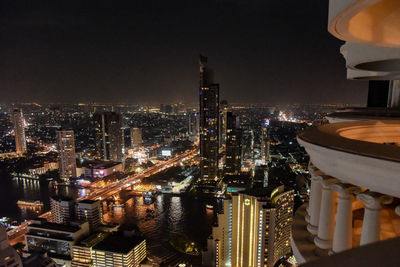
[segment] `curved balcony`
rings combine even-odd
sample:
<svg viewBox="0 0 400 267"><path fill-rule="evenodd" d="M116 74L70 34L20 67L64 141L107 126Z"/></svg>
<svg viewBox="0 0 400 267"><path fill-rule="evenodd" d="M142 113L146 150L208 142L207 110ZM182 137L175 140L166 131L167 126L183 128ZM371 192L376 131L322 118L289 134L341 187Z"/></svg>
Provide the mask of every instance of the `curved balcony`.
<svg viewBox="0 0 400 267"><path fill-rule="evenodd" d="M328 28L329 32L339 39L356 43L366 43L374 45L400 47L400 2L397 0L330 0L329 15L329 23Z"/></svg>
<svg viewBox="0 0 400 267"><path fill-rule="evenodd" d="M344 182L353 184L377 192L397 197L400 197L400 121L392 120L371 120L367 121L346 122L323 125L315 128L311 128L303 132L298 135L298 141L306 150L310 156L312 162L323 172L333 177L339 177Z"/></svg>
<svg viewBox="0 0 400 267"><path fill-rule="evenodd" d="M359 44L346 42L341 48L341 52L346 61L346 67L348 68L347 79L356 79L361 80L365 79L384 80L394 80L400 78L400 50L397 48L381 47Z"/></svg>
<svg viewBox="0 0 400 267"><path fill-rule="evenodd" d="M344 122L348 121L371 120L400 120L400 109L380 108L347 108L342 110L337 110L337 111L326 116L330 123Z"/></svg>
<svg viewBox="0 0 400 267"><path fill-rule="evenodd" d="M318 127L308 129L299 134L297 139L310 155L310 167L311 181L310 202L299 208L296 212L293 224L291 241L294 255L300 263L313 261L329 254L336 254L344 251L400 236L400 207L398 198L400 197L400 120L358 120L322 125Z"/></svg>

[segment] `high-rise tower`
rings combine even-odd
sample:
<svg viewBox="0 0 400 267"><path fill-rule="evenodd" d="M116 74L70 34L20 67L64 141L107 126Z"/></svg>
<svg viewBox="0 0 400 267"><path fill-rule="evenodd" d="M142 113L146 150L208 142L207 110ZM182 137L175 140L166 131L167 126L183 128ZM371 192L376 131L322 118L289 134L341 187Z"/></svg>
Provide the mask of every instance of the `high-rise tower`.
<svg viewBox="0 0 400 267"><path fill-rule="evenodd" d="M132 128L130 129L131 139L131 147L137 147L142 145L142 129L138 128Z"/></svg>
<svg viewBox="0 0 400 267"><path fill-rule="evenodd" d="M122 147L121 124L121 117L119 113L113 112L104 112L102 113L96 113L93 115L95 134L94 132L95 137L96 151L98 157L105 160L122 161Z"/></svg>
<svg viewBox="0 0 400 267"><path fill-rule="evenodd" d="M218 168L219 126L219 84L213 83L212 70L206 67L207 61L207 57L200 56L199 62L200 64L200 88L199 93L200 99L200 153L201 159L200 163L201 173L201 180L205 183L215 181L218 177Z"/></svg>
<svg viewBox="0 0 400 267"><path fill-rule="evenodd" d="M270 145L269 120L266 119L263 123L261 129L262 130L261 135L261 163L262 165L266 165L269 162L270 158Z"/></svg>
<svg viewBox="0 0 400 267"><path fill-rule="evenodd" d="M191 141L196 143L198 141L199 137L199 114L196 112L191 112L193 113L189 113L189 117L188 132L189 136Z"/></svg>
<svg viewBox="0 0 400 267"><path fill-rule="evenodd" d="M18 109L14 109L12 113L12 117L14 128L15 138L16 152L21 154L26 152L26 146L25 133L23 115L22 110Z"/></svg>
<svg viewBox="0 0 400 267"><path fill-rule="evenodd" d="M226 146L225 144L226 157L224 171L225 174L239 174L241 170L241 153L242 148L241 144L242 132L240 128L239 129L238 117L232 114L232 112L227 112L226 115Z"/></svg>
<svg viewBox="0 0 400 267"><path fill-rule="evenodd" d="M207 241L207 250L203 252L203 265L220 267L225 266L239 266L243 267L258 266L263 266L272 267L278 260L291 252L290 243L291 230L293 218L294 194L294 190L285 190L282 185L272 191L267 198L264 190L257 192L241 193L232 195L231 199L228 198L223 200L223 213L218 213L218 225L213 227L211 235Z"/></svg>
<svg viewBox="0 0 400 267"><path fill-rule="evenodd" d="M219 129L219 147L222 148L226 144L227 132L227 119L228 107L228 103L226 100L222 100L220 103L220 113L219 124L220 122Z"/></svg>
<svg viewBox="0 0 400 267"><path fill-rule="evenodd" d="M76 177L77 173L76 172L76 157L75 153L74 134L73 130L66 130L62 131L57 131L57 147L59 155L59 164L60 178L65 178Z"/></svg>

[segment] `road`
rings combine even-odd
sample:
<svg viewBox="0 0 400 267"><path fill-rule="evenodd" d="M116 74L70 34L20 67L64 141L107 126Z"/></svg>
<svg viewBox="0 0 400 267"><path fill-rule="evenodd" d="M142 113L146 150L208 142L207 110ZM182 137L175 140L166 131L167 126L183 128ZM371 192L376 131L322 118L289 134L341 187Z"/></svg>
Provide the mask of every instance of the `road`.
<svg viewBox="0 0 400 267"><path fill-rule="evenodd" d="M178 155L166 161L161 162L153 166L146 169L138 174L132 175L115 182L105 188L100 188L83 197L78 198L77 200L89 199L92 200L99 200L106 199L111 196L117 193L124 188L131 186L131 185L140 182L144 178L158 173L164 170L196 156L199 149L195 148L193 149ZM27 231L27 228L31 221L27 221L18 227L7 232L9 237L9 241L11 245L13 245L19 242L22 242L24 236ZM47 211L39 216L40 218L44 218L48 220L51 218L51 211Z"/></svg>
<svg viewBox="0 0 400 267"><path fill-rule="evenodd" d="M140 173L135 175L129 176L114 183L110 185L105 188L98 189L86 196L78 198L78 200L87 199L96 200L96 199L100 200L105 199L115 194L124 188L131 186L131 185L140 182L144 178L158 173L170 167L175 166L181 162L194 157L197 153L197 149L193 149L191 150L176 156L166 161L161 162L151 167L146 169Z"/></svg>

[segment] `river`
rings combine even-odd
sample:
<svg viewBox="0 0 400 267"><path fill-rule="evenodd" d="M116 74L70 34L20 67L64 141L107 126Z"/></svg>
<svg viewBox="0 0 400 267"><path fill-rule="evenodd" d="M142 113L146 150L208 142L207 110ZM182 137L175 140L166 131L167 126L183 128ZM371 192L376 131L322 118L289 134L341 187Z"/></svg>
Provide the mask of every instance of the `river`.
<svg viewBox="0 0 400 267"><path fill-rule="evenodd" d="M198 198L193 196L185 195L175 196L166 194L156 195L152 202L147 202L140 196L135 196L127 200L123 209L113 209L105 210L104 218L106 222L115 222L121 224L132 225L136 225L146 238L148 250L151 256L156 258L171 265L176 263L187 262L199 264L202 257L196 257L183 254L176 251L170 246L168 241L171 235L177 234L184 235L190 240L196 243L199 248L205 247L207 238L211 232L212 225L216 219L216 212L205 208L205 204L212 204L216 207L222 205L214 199ZM74 186L49 186L49 182L40 182L36 180L18 178L14 178L9 175L0 172L0 217L6 216L19 221L35 217L39 213L49 210L49 196L56 194L75 198L87 194L88 190L78 188ZM17 204L17 200L26 200L33 201L38 200L44 202L44 207L42 211L25 209L20 209ZM148 218L149 209L153 211L154 218Z"/></svg>

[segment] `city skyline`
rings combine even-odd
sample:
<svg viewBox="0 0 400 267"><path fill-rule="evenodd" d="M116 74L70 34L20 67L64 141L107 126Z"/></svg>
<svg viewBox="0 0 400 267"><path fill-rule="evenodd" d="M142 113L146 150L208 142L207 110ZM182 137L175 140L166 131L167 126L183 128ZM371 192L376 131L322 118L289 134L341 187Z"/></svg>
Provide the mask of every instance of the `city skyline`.
<svg viewBox="0 0 400 267"><path fill-rule="evenodd" d="M231 102L277 104L292 103L364 103L367 95L367 84L363 82L346 81L342 56L338 53L340 42L327 33L325 20L328 1L307 4L276 1L246 1L167 2L155 1L151 3L114 4L111 10L101 2L96 6L83 6L73 2L64 6L55 5L20 6L14 3L3 3L1 22L5 27L0 30L0 35L7 41L0 44L2 61L0 75L4 102L22 102L35 101L43 103L62 101L67 103L97 101L107 103L147 103L178 102L195 103L197 94L197 73L196 58L200 52L212 58L214 68L219 70L216 77L225 93L220 97ZM308 31L298 31L297 27L305 27ZM208 19L202 20L204 13ZM278 23L280 27L273 27Z"/></svg>
<svg viewBox="0 0 400 267"><path fill-rule="evenodd" d="M107 266L196 267L307 267L400 266L400 260L396 255L400 240L400 0L326 0L322 1L254 0L163 0L95 2L69 0L34 3L9 1L0 3L0 60L0 87L3 102L0 106L0 253L0 266L27 267L102 267Z"/></svg>

